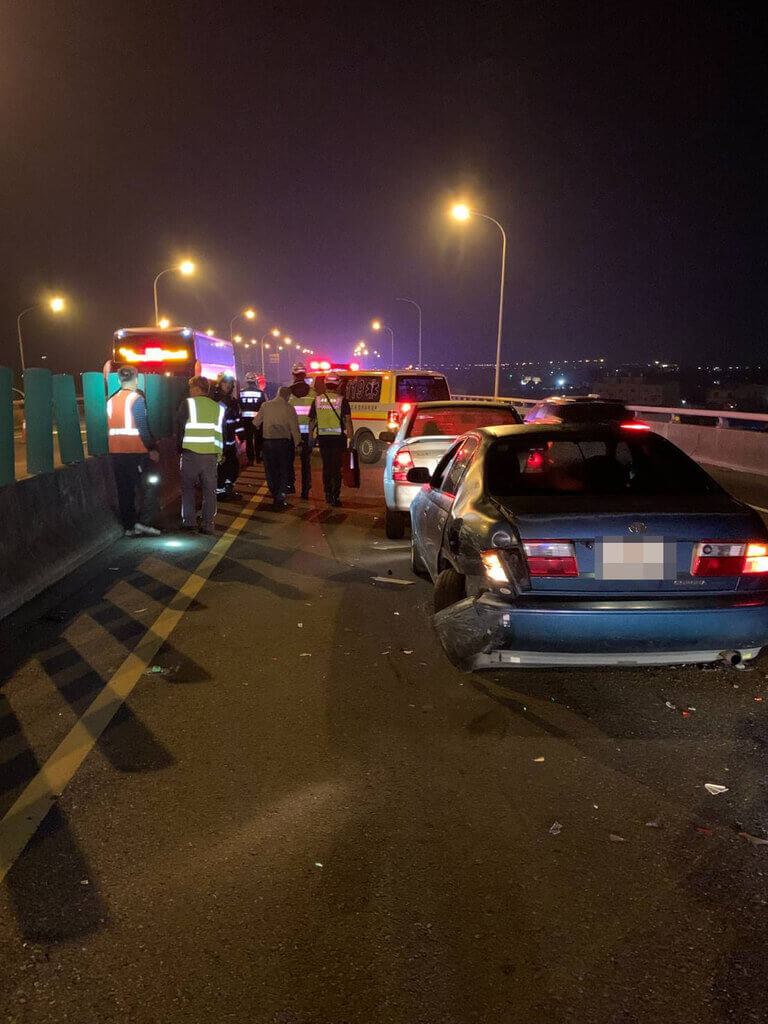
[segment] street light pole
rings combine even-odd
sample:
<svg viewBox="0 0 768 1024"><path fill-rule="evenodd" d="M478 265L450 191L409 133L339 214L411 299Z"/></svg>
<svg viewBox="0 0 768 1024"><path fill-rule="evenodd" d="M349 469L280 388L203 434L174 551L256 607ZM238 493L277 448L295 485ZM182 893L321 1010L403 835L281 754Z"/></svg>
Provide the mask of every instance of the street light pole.
<svg viewBox="0 0 768 1024"><path fill-rule="evenodd" d="M456 204L451 211L456 220L466 220L471 216L475 216L490 222L498 228L502 237L501 274L500 279L499 302L494 392L494 399L499 397L500 358L501 354L505 274L507 243L507 238L505 230L495 218L472 209L463 204Z"/></svg>
<svg viewBox="0 0 768 1024"><path fill-rule="evenodd" d="M166 274L172 272L179 272L186 277L194 273L195 265L191 260L186 260L179 265L167 268L158 273L154 280L153 285L154 306L155 318L154 322L157 327L159 320L158 295L157 285L160 278Z"/></svg>
<svg viewBox="0 0 768 1024"><path fill-rule="evenodd" d="M23 345L21 326L21 320L24 315L37 307L33 306L30 306L20 312L17 318L17 329L22 375L23 376L25 369L25 365Z"/></svg>
<svg viewBox="0 0 768 1024"><path fill-rule="evenodd" d="M414 300L406 298L397 298L396 301L408 303L416 307L418 311L418 369L421 369L422 363L422 310L420 304Z"/></svg>

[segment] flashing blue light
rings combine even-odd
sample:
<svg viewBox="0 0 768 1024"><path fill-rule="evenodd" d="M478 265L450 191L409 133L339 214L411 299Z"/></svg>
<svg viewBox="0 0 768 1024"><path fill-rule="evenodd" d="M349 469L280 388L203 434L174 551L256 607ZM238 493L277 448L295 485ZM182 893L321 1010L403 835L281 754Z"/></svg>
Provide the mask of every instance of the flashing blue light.
<svg viewBox="0 0 768 1024"><path fill-rule="evenodd" d="M190 336L192 333L191 329L187 328L184 328L182 332L182 336L186 337Z"/></svg>

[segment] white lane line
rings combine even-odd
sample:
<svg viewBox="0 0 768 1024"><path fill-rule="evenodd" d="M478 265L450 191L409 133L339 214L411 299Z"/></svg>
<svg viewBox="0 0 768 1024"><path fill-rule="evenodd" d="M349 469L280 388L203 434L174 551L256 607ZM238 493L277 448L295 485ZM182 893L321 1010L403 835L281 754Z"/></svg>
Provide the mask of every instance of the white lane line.
<svg viewBox="0 0 768 1024"><path fill-rule="evenodd" d="M40 825L56 799L60 796L117 712L135 687L162 645L166 641L249 519L249 511L262 501L265 488L263 485L187 579L96 697L83 715L28 784L0 822L0 881L2 881Z"/></svg>

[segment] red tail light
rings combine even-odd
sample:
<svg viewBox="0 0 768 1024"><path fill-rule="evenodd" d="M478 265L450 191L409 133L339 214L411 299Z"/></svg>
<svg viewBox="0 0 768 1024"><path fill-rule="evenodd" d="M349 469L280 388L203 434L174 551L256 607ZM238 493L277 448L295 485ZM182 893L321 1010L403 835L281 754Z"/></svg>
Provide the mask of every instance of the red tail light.
<svg viewBox="0 0 768 1024"><path fill-rule="evenodd" d="M640 431L650 431L651 428L649 424L636 421L630 421L620 425L621 429L625 430Z"/></svg>
<svg viewBox="0 0 768 1024"><path fill-rule="evenodd" d="M414 468L414 464L411 453L408 449L402 449L396 454L393 465L393 479L397 482L406 482L408 473L410 469Z"/></svg>
<svg viewBox="0 0 768 1024"><path fill-rule="evenodd" d="M546 541L524 541L524 548L528 564L529 574L534 577L574 577L579 575L574 543L567 540L548 540Z"/></svg>
<svg viewBox="0 0 768 1024"><path fill-rule="evenodd" d="M542 452L537 450L532 450L529 454L526 461L526 468L530 470L538 470L542 468L544 463L544 457Z"/></svg>
<svg viewBox="0 0 768 1024"><path fill-rule="evenodd" d="M768 573L768 544L762 543L704 541L696 545L693 554L691 574L698 577L722 577Z"/></svg>

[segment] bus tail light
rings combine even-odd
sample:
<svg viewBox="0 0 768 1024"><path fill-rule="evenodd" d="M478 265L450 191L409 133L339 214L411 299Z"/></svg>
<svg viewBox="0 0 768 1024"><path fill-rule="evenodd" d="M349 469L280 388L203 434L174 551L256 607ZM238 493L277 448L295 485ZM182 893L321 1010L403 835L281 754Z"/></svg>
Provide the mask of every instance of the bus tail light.
<svg viewBox="0 0 768 1024"><path fill-rule="evenodd" d="M533 577L575 577L579 575L574 543L569 540L549 540L545 541L524 541L524 548L528 564L529 574Z"/></svg>

